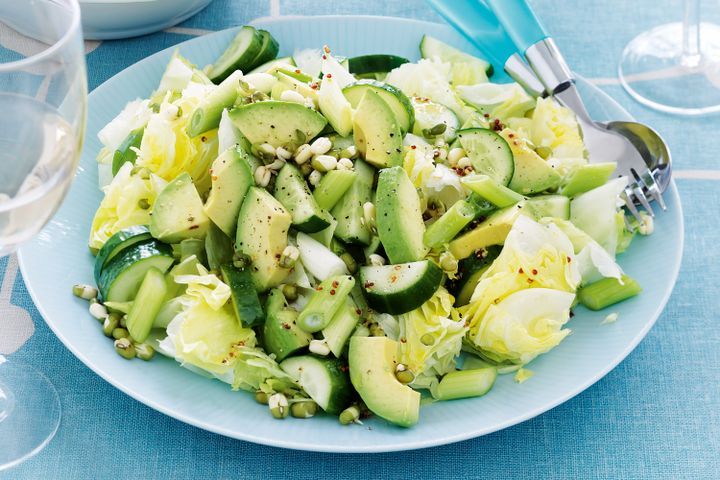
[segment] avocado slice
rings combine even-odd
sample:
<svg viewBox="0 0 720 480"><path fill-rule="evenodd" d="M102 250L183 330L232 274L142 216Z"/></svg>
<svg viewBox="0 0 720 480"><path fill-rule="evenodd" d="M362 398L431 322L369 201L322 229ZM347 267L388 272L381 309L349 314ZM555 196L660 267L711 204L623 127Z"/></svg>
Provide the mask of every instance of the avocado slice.
<svg viewBox="0 0 720 480"><path fill-rule="evenodd" d="M378 94L371 90L367 90L359 103L354 116L353 131L355 143L359 152L367 162L379 168L391 167L401 165L403 160L402 153L402 136L397 118L390 107Z"/></svg>
<svg viewBox="0 0 720 480"><path fill-rule="evenodd" d="M379 177L376 196L376 218L378 234L383 245L390 262L394 264L412 262L422 259L428 251L423 241L425 230L420 204L420 200L415 187L402 167L397 166L381 170Z"/></svg>
<svg viewBox="0 0 720 480"><path fill-rule="evenodd" d="M350 338L349 357L350 378L353 385L369 409L375 414L399 426L409 427L418 422L421 397L420 393L399 382L394 374L397 362L398 343L386 337L366 337L354 336Z"/></svg>
<svg viewBox="0 0 720 480"><path fill-rule="evenodd" d="M159 194L153 207L150 225L150 232L154 238L170 243L177 243L183 240L192 238L201 239L206 235L210 222L204 211L202 201L193 183L192 179L188 173L182 173L168 184Z"/></svg>
<svg viewBox="0 0 720 480"><path fill-rule="evenodd" d="M511 129L505 129L499 133L507 142L512 152L514 160L514 172L508 187L513 190L521 194L525 195L542 192L549 189L553 189L559 187L562 181L561 175L556 171L541 157L533 150Z"/></svg>
<svg viewBox="0 0 720 480"><path fill-rule="evenodd" d="M206 215L227 235L232 237L236 230L238 215L242 201L249 187L254 184L253 174L246 154L241 147L237 146L224 151L213 163L210 172L212 187L204 208Z"/></svg>
<svg viewBox="0 0 720 480"><path fill-rule="evenodd" d="M312 109L298 103L270 100L249 104L234 109L228 114L235 125L252 145L268 143L275 147L307 142L316 136L325 128L327 121L321 114Z"/></svg>
<svg viewBox="0 0 720 480"><path fill-rule="evenodd" d="M468 257L478 250L494 245L499 245L503 244L515 221L522 212L523 208L523 204L519 203L518 204L499 210L490 215L485 221L481 222L478 226L450 242L449 247L449 251L458 259L462 259Z"/></svg>
<svg viewBox="0 0 720 480"><path fill-rule="evenodd" d="M311 334L300 329L296 323L298 315L297 311L286 307L286 300L282 290L276 288L269 292L265 306L266 317L263 329L263 341L267 352L275 355L278 362L308 346L313 338Z"/></svg>
<svg viewBox="0 0 720 480"><path fill-rule="evenodd" d="M252 263L251 268L252 277L258 291L262 292L280 284L291 271L280 266L280 258L288 243L288 232L292 219L290 214L278 201L262 188L250 187L242 204L239 215L236 237L236 249L250 257Z"/></svg>

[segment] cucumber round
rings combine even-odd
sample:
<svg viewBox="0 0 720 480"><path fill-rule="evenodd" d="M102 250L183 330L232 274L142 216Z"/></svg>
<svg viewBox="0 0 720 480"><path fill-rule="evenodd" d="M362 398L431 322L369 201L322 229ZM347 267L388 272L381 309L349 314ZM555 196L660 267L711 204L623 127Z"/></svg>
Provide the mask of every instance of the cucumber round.
<svg viewBox="0 0 720 480"><path fill-rule="evenodd" d="M247 70L253 69L275 59L279 50L279 45L276 39L267 31L262 29L258 31L262 38L262 43L259 52L253 60Z"/></svg>
<svg viewBox="0 0 720 480"><path fill-rule="evenodd" d="M99 251L96 257L94 267L94 276L96 283L99 283L100 275L104 266L117 255L125 249L140 242L143 242L152 238L149 230L147 226L134 226L119 231L109 238Z"/></svg>
<svg viewBox="0 0 720 480"><path fill-rule="evenodd" d="M352 57L347 60L347 66L351 74L362 75L381 73L387 73L405 63L409 63L409 60L403 57L393 55L381 54L372 54Z"/></svg>
<svg viewBox="0 0 720 480"><path fill-rule="evenodd" d="M401 264L378 266L365 266L360 269L360 279L370 306L378 311L395 315L405 313L417 308L430 299L440 286L443 278L442 270L430 260L425 260L416 262Z"/></svg>
<svg viewBox="0 0 720 480"><path fill-rule="evenodd" d="M366 91L371 90L378 94L388 105L396 116L401 131L403 135L412 130L415 120L414 110L410 101L406 95L394 86L373 80L361 80L348 86L343 89L343 93L353 107L356 109Z"/></svg>
<svg viewBox="0 0 720 480"><path fill-rule="evenodd" d="M460 127L460 123L454 112L445 106L425 99L414 97L410 100L414 109L415 121L413 131L415 135L433 139L440 137L448 144L455 140L457 131ZM439 134L432 134L431 130L439 125L445 125L443 132Z"/></svg>
<svg viewBox="0 0 720 480"><path fill-rule="evenodd" d="M290 163L286 163L280 170L276 178L274 193L275 198L289 211L292 217L292 222L296 229L302 232L311 233L320 231L330 226L330 216L328 212L320 207L299 170Z"/></svg>
<svg viewBox="0 0 720 480"><path fill-rule="evenodd" d="M470 159L475 172L487 175L501 185L508 186L513 176L515 169L514 157L510 147L502 136L492 130L481 128L470 128L457 131L457 136L460 144Z"/></svg>
<svg viewBox="0 0 720 480"><path fill-rule="evenodd" d="M485 250L483 257L472 255L460 261L458 267L458 279L450 285L448 289L455 298L455 305L460 306L468 304L481 276L499 254L501 250L501 246L491 246Z"/></svg>
<svg viewBox="0 0 720 480"><path fill-rule="evenodd" d="M215 83L221 82L236 70L249 71L253 65L253 63L260 52L263 45L263 36L254 28L250 26L245 26L240 29L238 33L227 48L211 67L208 73L208 77Z"/></svg>
<svg viewBox="0 0 720 480"><path fill-rule="evenodd" d="M153 267L165 273L173 263L174 259L172 248L168 245L155 240L150 240L145 242L139 243L125 249L109 262L102 270L98 284L103 300L114 302L125 302L134 299L147 272Z"/></svg>
<svg viewBox="0 0 720 480"><path fill-rule="evenodd" d="M289 358L280 363L282 370L295 379L306 393L325 411L332 414L338 414L347 407L351 400L353 390L347 373L348 369L347 365L340 360L307 355Z"/></svg>

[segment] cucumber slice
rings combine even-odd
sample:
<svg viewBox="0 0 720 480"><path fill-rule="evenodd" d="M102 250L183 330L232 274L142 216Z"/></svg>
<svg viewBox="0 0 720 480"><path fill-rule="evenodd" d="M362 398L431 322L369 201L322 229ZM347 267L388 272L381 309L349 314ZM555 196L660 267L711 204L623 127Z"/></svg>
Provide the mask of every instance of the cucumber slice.
<svg viewBox="0 0 720 480"><path fill-rule="evenodd" d="M356 109L365 93L370 90L378 94L390 108L394 114L398 122L401 132L403 135L412 130L415 120L415 114L411 102L403 92L391 85L373 80L361 80L344 88L343 93L350 103Z"/></svg>
<svg viewBox="0 0 720 480"><path fill-rule="evenodd" d="M296 143L298 139L298 132L303 135L305 142L309 142L325 128L327 121L322 115L311 109L298 103L278 101L264 101L235 108L229 114L234 123L251 144L269 143L275 147L285 146L292 143Z"/></svg>
<svg viewBox="0 0 720 480"><path fill-rule="evenodd" d="M275 59L279 50L279 44L277 41L268 31L260 29L258 32L262 37L262 41L259 52L252 61L250 66L246 69L254 69Z"/></svg>
<svg viewBox="0 0 720 480"><path fill-rule="evenodd" d="M331 213L338 223L334 235L346 243L368 245L371 240L371 232L364 222L363 205L372 199L375 170L367 163L358 159L355 163L356 178L346 193L334 207Z"/></svg>
<svg viewBox="0 0 720 480"><path fill-rule="evenodd" d="M352 298L348 297L345 303L333 317L329 325L322 330L322 335L325 341L334 355L339 358L342 353L346 343L356 328L360 320L360 316L358 312L358 308Z"/></svg>
<svg viewBox="0 0 720 480"><path fill-rule="evenodd" d="M347 66L351 74L362 75L382 73L387 73L405 63L409 63L409 60L403 57L393 55L381 54L372 54L354 57L347 59Z"/></svg>
<svg viewBox="0 0 720 480"><path fill-rule="evenodd" d="M243 26L239 31L227 48L210 68L207 76L215 83L220 83L236 70L247 71L251 70L253 66L252 63L257 57L263 45L263 37L256 29L250 26Z"/></svg>
<svg viewBox="0 0 720 480"><path fill-rule="evenodd" d="M413 134L430 139L442 138L448 144L455 140L460 124L459 120L453 111L443 105L424 99L413 97L411 101L414 110L415 120ZM441 133L433 134L433 129L443 129ZM445 127L438 127L443 124Z"/></svg>
<svg viewBox="0 0 720 480"><path fill-rule="evenodd" d="M468 304L480 278L485 271L499 254L502 248L498 246L491 246L484 250L482 256L472 255L460 261L458 267L458 280L453 283L449 289L450 293L455 297L455 305L460 306Z"/></svg>
<svg viewBox="0 0 720 480"><path fill-rule="evenodd" d="M140 149L145 127L142 127L135 130L131 131L115 152L113 156L112 167L112 175L115 176L118 172L124 163L129 162L134 165L137 157L137 152L133 149Z"/></svg>
<svg viewBox="0 0 720 480"><path fill-rule="evenodd" d="M338 414L350 404L353 390L351 386L347 372L348 368L345 363L337 359L330 359L307 355L286 359L280 365L281 369L297 381L304 391L325 411L331 414Z"/></svg>
<svg viewBox="0 0 720 480"><path fill-rule="evenodd" d="M234 255L234 249L232 245L232 239L225 234L212 222L205 239L205 247L208 264L211 270L219 270L221 266L228 263L232 263Z"/></svg>
<svg viewBox="0 0 720 480"><path fill-rule="evenodd" d="M291 66L295 66L295 63L292 57L281 57L267 62L252 69L248 74L257 73L272 73L276 67L287 65Z"/></svg>
<svg viewBox="0 0 720 480"><path fill-rule="evenodd" d="M513 176L515 168L513 154L507 142L498 134L492 130L480 128L462 129L457 132L460 144L470 159L475 172L487 175L502 186L508 186Z"/></svg>
<svg viewBox="0 0 720 480"><path fill-rule="evenodd" d="M147 226L134 226L119 231L109 238L99 251L96 257L94 267L94 277L97 284L99 280L103 267L123 250L141 242L144 242L152 238L149 230Z"/></svg>
<svg viewBox="0 0 720 480"><path fill-rule="evenodd" d="M451 63L452 65L466 63L485 73L485 78L474 78L472 83L479 83L486 80L493 72L492 64L483 59L470 55L455 48L428 35L424 35L420 44L420 50L422 57L430 59L435 57L445 62Z"/></svg>
<svg viewBox="0 0 720 480"><path fill-rule="evenodd" d="M265 307L267 314L263 329L263 344L267 352L275 355L277 361L281 361L296 352L308 346L313 337L299 328L296 323L298 313L294 310L286 308L286 299L280 289L272 289L268 295Z"/></svg>
<svg viewBox="0 0 720 480"><path fill-rule="evenodd" d="M252 275L249 269L239 269L230 264L226 264L220 267L224 282L230 287L232 303L238 320L242 326L251 327L261 325L265 319L264 315L257 292L254 286Z"/></svg>
<svg viewBox="0 0 720 480"><path fill-rule="evenodd" d="M174 261L171 247L155 240L149 240L125 249L109 262L102 270L98 284L103 300L115 302L122 302L133 300L148 270L155 267L162 272L167 271Z"/></svg>
<svg viewBox="0 0 720 480"><path fill-rule="evenodd" d="M333 208L345 193L351 186L358 174L352 170L333 170L324 175L318 186L314 190L313 195L317 203L321 208L329 210Z"/></svg>
<svg viewBox="0 0 720 480"><path fill-rule="evenodd" d="M425 260L416 262L402 264L378 266L365 266L360 268L360 279L370 306L378 311L395 315L405 313L419 307L430 298L440 286L443 278L442 270L430 260Z"/></svg>
<svg viewBox="0 0 720 480"><path fill-rule="evenodd" d="M166 282L164 273L156 268L150 268L145 275L127 317L127 328L133 340L142 343L147 339L156 317L164 303L168 288Z"/></svg>
<svg viewBox="0 0 720 480"><path fill-rule="evenodd" d="M329 213L321 208L310 191L304 178L295 166L287 162L280 170L277 176L274 191L274 196L290 213L292 217L292 223L296 229L302 232L311 233L321 231L330 225Z"/></svg>
<svg viewBox="0 0 720 480"><path fill-rule="evenodd" d="M570 207L571 203L569 198L563 195L540 195L542 196L530 197L524 203L525 213L538 220L544 217L551 217L566 220L570 220Z"/></svg>

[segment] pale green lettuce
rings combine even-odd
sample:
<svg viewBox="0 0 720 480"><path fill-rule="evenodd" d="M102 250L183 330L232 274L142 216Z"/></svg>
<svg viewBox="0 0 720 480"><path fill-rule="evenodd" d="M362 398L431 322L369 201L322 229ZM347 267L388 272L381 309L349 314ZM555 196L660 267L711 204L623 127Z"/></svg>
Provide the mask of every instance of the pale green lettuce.
<svg viewBox="0 0 720 480"><path fill-rule="evenodd" d="M619 208L622 204L620 196L627 184L627 177L618 177L601 186L577 196L571 201L571 222L599 243L610 255L614 257L624 229L624 220Z"/></svg>
<svg viewBox="0 0 720 480"><path fill-rule="evenodd" d="M581 278L574 256L573 245L566 235L555 225L542 225L524 216L519 216L508 235L501 253L482 276L472 296L469 304L458 309L469 326L468 339L486 357L498 362L508 361L526 363L558 344L567 333L560 330L569 317L569 308L573 301ZM537 293L530 293L534 290L542 290Z"/></svg>
<svg viewBox="0 0 720 480"><path fill-rule="evenodd" d="M462 340L467 330L464 321L452 317L454 298L441 286L431 299L426 302L419 308L399 316L399 335L400 339L398 356L400 361L416 376L415 385L423 386L428 382L422 377L434 377L447 373L455 369L455 358L459 355L462 345ZM427 345L421 340L423 336L430 337L434 340L432 344Z"/></svg>

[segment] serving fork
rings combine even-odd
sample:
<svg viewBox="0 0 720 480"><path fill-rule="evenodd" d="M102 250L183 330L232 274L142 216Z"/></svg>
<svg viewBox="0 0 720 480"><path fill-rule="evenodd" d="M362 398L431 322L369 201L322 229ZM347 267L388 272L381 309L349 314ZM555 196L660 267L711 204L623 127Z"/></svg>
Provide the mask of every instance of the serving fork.
<svg viewBox="0 0 720 480"><path fill-rule="evenodd" d="M627 176L629 180L622 197L628 210L639 222L643 221L636 204L641 206L653 217L654 212L650 203L654 200L664 211L666 207L662 194L669 183L671 172L670 154L666 144L656 132L643 124L617 121L605 123L594 122L590 117L575 84L575 78L559 50L525 0L427 0L440 14L474 44L490 55L492 63L503 65L506 72L532 95L538 97L551 96L561 104L574 112L581 130L591 163L615 162L617 176Z"/></svg>

